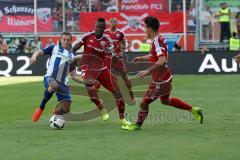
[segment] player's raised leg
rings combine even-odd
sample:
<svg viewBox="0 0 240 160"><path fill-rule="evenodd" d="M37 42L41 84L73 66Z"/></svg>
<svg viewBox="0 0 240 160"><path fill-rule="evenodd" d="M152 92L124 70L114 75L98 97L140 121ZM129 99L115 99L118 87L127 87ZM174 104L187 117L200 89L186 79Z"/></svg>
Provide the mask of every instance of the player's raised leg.
<svg viewBox="0 0 240 160"><path fill-rule="evenodd" d="M160 98L162 104L175 107L176 108L184 110L187 110L193 113L197 120L202 124L203 122L203 116L202 109L199 107L194 107L189 104L178 98L171 98L170 99L169 94L162 96Z"/></svg>

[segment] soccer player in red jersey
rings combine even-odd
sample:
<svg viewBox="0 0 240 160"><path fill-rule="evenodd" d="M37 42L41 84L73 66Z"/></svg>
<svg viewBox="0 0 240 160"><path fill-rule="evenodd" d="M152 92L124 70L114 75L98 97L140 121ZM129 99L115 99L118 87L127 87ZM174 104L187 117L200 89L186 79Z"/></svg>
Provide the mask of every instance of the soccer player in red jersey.
<svg viewBox="0 0 240 160"><path fill-rule="evenodd" d="M203 124L203 118L202 109L198 107L194 107L181 100L178 98L170 98L170 92L172 87L171 85L172 79L172 75L167 65L168 53L166 40L162 36L158 34L159 24L160 26L158 19L154 17L147 17L145 20L146 27L146 31L147 35L152 41L151 49L148 55L137 57L134 58L133 62L140 62L149 60L151 65L148 69L139 72L137 76L141 78L151 74L152 76L152 81L149 86L148 90L146 91L144 96L140 104L140 109L138 113L138 118L136 124L124 125L123 124L122 128L128 130L139 130L141 127L144 121L148 115L149 109L149 105L158 98L159 98L162 104L172 106L183 110L187 110L193 113L199 122Z"/></svg>
<svg viewBox="0 0 240 160"><path fill-rule="evenodd" d="M104 33L110 37L113 42L114 48L114 52L115 52L114 56L107 56L106 59L108 66L110 69L111 70L112 68L119 73L128 89L128 91L132 101L133 102L135 103L135 100L134 95L132 90L132 86L130 81L128 77L128 73L123 59L123 53L126 47L125 41L125 37L123 32L118 29L117 28L117 19L115 18L111 18L110 21L110 28L104 32Z"/></svg>
<svg viewBox="0 0 240 160"><path fill-rule="evenodd" d="M96 22L95 27L95 31L85 33L80 39L73 47L73 52L75 52L82 46L84 46L84 54L83 52L81 63L82 75L84 79L93 80L97 80L104 87L110 92L112 93L116 100L116 104L118 109L120 121L121 124L131 124L125 118L125 103L119 88L115 77L111 73L109 69L105 63L105 57L110 54L114 54L112 40L108 36L104 34L106 27L106 23L104 18L99 18ZM109 117L107 110L104 106L102 101L99 99L98 94L97 85L91 85L86 87L88 93L92 102L94 102L101 112L103 120L107 120Z"/></svg>

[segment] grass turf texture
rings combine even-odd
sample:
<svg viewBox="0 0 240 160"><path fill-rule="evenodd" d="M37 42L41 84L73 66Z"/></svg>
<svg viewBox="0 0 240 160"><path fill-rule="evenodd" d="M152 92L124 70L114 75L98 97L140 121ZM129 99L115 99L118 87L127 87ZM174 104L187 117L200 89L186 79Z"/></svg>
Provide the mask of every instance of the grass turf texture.
<svg viewBox="0 0 240 160"><path fill-rule="evenodd" d="M240 154L239 150L240 146L240 125L239 121L240 117L239 96L240 94L239 75L219 75L185 76L175 75L173 83L174 85L173 96L179 97L191 104L199 105L203 107L206 119L203 125L198 124L197 120L191 120L190 114L186 111L179 110L168 106L160 105L159 101L154 102L150 108L150 117L143 126L141 131L130 132L121 130L116 110L110 113L110 120L104 123L100 118L84 122L67 122L64 130L52 130L49 126L48 121L51 115L51 109L56 103L56 96L49 102L45 111L38 124L34 124L31 120L32 113L39 104L43 93L43 87L42 82L32 82L0 86L0 95L1 99L0 114L0 160L39 160L46 159L53 160L57 159L86 160L100 159L107 160L132 159L145 160L155 160L159 159L164 160L183 159L188 160L201 160L206 159L227 160L239 159ZM74 104L73 102L72 111L79 111L87 109L92 106L87 97L83 97L73 96ZM135 120L139 106L127 106L128 118ZM173 117L184 114L185 118L178 120ZM159 118L163 113L169 117Z"/></svg>

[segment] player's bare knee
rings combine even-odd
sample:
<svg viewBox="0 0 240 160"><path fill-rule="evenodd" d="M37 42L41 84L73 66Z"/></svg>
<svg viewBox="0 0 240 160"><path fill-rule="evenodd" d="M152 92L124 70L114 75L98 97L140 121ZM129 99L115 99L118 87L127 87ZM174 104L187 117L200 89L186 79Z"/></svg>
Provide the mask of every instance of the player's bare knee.
<svg viewBox="0 0 240 160"><path fill-rule="evenodd" d="M57 91L58 89L58 85L56 81L54 80L53 79L50 83L49 81L49 85L48 90L51 91Z"/></svg>

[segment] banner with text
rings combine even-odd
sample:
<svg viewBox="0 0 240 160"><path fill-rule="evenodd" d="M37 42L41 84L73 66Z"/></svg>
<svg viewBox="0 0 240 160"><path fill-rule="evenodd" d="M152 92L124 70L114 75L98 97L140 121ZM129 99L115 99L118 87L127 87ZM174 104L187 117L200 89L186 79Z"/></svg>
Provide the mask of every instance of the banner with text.
<svg viewBox="0 0 240 160"><path fill-rule="evenodd" d="M149 12L168 12L169 10L169 5L168 0L157 0L159 1L153 0L120 0L119 3L119 11L132 11Z"/></svg>
<svg viewBox="0 0 240 160"><path fill-rule="evenodd" d="M168 66L174 74L240 74L240 69L239 64L233 61L232 57L238 54L237 52L219 52L204 54L197 52L183 52L181 53L173 53L169 54ZM39 57L36 64L30 66L29 59L31 55L25 54L20 55L14 54L16 55L8 55L0 56L0 76L40 76L45 74L47 68L48 60L49 56L45 56ZM127 69L130 74L134 74L140 71L145 69L149 66L148 63L143 63L133 64L132 61L134 57L139 56L146 55L147 53L132 52L132 53L129 52L124 54L126 62Z"/></svg>
<svg viewBox="0 0 240 160"><path fill-rule="evenodd" d="M0 32L33 32L34 30L34 1L32 0L0 0ZM37 31L39 32L52 31L52 1L44 0L38 0L37 3L38 8L37 9Z"/></svg>
<svg viewBox="0 0 240 160"><path fill-rule="evenodd" d="M160 25L159 32L162 33L182 33L183 31L183 15L180 11L180 13L160 13L162 14L157 13L153 13L133 12L125 12L111 13L111 14L104 12L96 12L92 13L86 12L81 12L80 15L80 31L83 32L87 32L93 30L94 30L95 23L98 18L103 17L104 17L107 22L107 27L109 27L109 19L114 17L118 19L118 28L126 34L144 34L145 32L145 28L144 19L148 16L153 16L157 17L160 21Z"/></svg>

